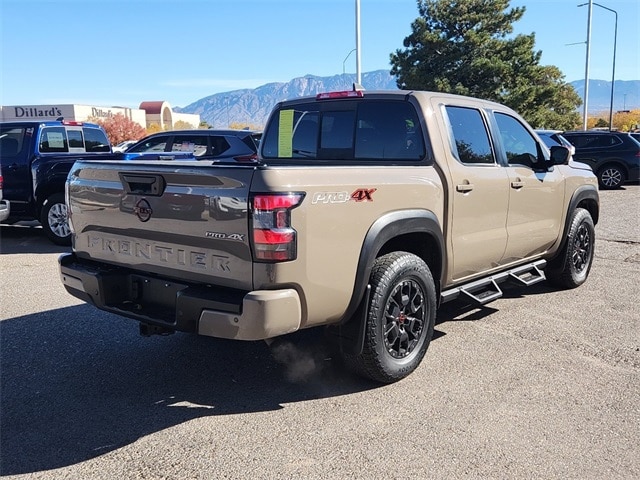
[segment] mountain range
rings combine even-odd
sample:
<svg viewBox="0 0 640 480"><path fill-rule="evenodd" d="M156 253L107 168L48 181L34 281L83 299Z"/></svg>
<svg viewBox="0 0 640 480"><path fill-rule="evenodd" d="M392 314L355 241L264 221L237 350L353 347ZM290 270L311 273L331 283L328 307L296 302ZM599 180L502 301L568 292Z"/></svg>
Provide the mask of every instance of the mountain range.
<svg viewBox="0 0 640 480"><path fill-rule="evenodd" d="M282 100L325 92L351 89L356 79L356 74L341 74L327 77L322 77L311 75L295 78L285 83L269 83L253 89L244 89L218 93L200 99L182 108L178 107L173 109L178 112L197 114L213 128L225 128L232 124L248 125L254 128L262 128L271 110L276 103ZM616 81L614 93L614 111L640 108L640 79L631 81ZM611 82L602 80L589 80L589 115L602 113L604 117L609 112L611 96ZM396 79L386 70L378 70L362 74L362 85L367 90L397 90ZM582 98L584 94L584 80L570 82Z"/></svg>

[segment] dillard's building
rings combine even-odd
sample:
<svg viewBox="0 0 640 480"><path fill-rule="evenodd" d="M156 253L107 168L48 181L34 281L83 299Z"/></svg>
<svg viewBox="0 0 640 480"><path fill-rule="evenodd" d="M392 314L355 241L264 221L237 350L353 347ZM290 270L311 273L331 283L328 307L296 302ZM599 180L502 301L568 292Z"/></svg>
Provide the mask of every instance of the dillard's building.
<svg viewBox="0 0 640 480"><path fill-rule="evenodd" d="M177 121L181 121L189 124L196 129L200 123L200 115L173 112L168 102L162 101L147 101L141 103L138 109L123 107L106 107L70 104L36 105L0 106L0 120L4 121L37 120L55 120L61 117L68 121L90 121L94 119L105 119L120 114L139 124L145 129L154 124L158 125L164 130L172 130Z"/></svg>

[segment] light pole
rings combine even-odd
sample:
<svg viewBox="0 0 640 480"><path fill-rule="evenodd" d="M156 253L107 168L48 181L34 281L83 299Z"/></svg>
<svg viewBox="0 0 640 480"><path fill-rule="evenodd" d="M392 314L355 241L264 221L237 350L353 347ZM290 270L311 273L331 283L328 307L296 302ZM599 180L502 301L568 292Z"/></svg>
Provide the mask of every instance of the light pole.
<svg viewBox="0 0 640 480"><path fill-rule="evenodd" d="M355 6L356 22L356 82L360 85L362 81L361 78L361 53L360 30L360 0L356 0Z"/></svg>
<svg viewBox="0 0 640 480"><path fill-rule="evenodd" d="M589 4L591 9L591 4L595 5L611 12L615 14L614 39L613 51L612 74L610 105L609 130L613 130L613 110L614 96L615 74L616 57L617 39L617 26L618 16L617 11L595 2L590 2ZM586 131L586 110L585 112L584 128ZM586 91L585 89L585 111L586 109ZM589 30L590 28L591 18L589 19ZM580 7L586 5L586 4L577 5ZM588 16L591 17L591 11L590 11ZM588 64L588 53L587 55L587 66ZM586 50L590 50L588 46Z"/></svg>
<svg viewBox="0 0 640 480"><path fill-rule="evenodd" d="M343 62L343 76L345 73L345 64L350 55L355 51L357 50L355 48L351 50L345 58Z"/></svg>
<svg viewBox="0 0 640 480"><path fill-rule="evenodd" d="M583 111L583 130L587 131L588 113L588 102L589 80L590 47L591 28L592 12L592 0L588 2L589 7L588 10L587 32L586 47L585 76ZM584 3L577 6L580 7L586 5L588 3Z"/></svg>

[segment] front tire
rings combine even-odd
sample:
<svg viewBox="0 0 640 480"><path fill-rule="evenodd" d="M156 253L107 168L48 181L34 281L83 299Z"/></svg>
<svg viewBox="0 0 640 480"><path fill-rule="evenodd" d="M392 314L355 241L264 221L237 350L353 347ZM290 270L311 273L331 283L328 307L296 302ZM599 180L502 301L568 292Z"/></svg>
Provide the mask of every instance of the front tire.
<svg viewBox="0 0 640 480"><path fill-rule="evenodd" d="M557 258L552 261L546 272L547 279L554 285L563 288L575 288L583 284L588 276L593 262L595 241L595 230L592 218L588 211L578 207L573 214L566 243L562 251Z"/></svg>
<svg viewBox="0 0 640 480"><path fill-rule="evenodd" d="M40 222L47 236L54 244L67 246L71 244L71 233L68 222L68 213L64 195L60 193L52 195L45 200L42 208Z"/></svg>
<svg viewBox="0 0 640 480"><path fill-rule="evenodd" d="M371 293L366 319L364 344L362 352L358 355L344 354L345 364L356 373L382 383L391 383L406 377L418 367L426 352L433 334L436 314L436 294L435 285L430 270L424 261L415 255L405 252L393 252L377 259L373 267L370 279Z"/></svg>

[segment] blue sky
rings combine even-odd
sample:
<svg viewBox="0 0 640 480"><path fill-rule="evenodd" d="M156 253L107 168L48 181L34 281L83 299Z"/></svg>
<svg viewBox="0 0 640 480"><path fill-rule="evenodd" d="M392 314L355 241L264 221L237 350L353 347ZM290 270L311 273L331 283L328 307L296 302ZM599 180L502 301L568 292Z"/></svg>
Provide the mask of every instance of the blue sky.
<svg viewBox="0 0 640 480"><path fill-rule="evenodd" d="M183 106L214 93L255 87L272 82L283 82L308 74L323 76L356 72L355 37L355 0L0 0L1 43L0 58L0 105L68 103L136 107L144 100L165 100L174 106ZM514 24L515 33L536 33L536 49L543 52L541 64L558 66L568 81L584 79L585 73L587 18L588 8L576 6L589 0L512 0L511 6L525 5L527 10L522 20ZM390 68L389 55L401 46L419 12L415 0L361 0L361 72ZM640 0L599 0L599 4L618 11L616 80L640 80ZM611 80L615 14L594 5L592 21L590 79Z"/></svg>

